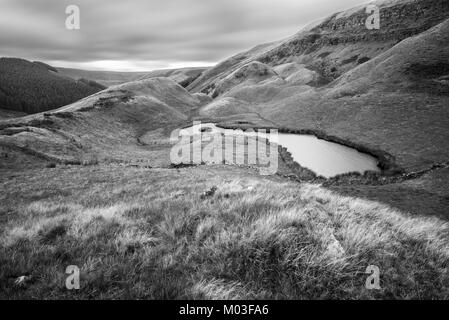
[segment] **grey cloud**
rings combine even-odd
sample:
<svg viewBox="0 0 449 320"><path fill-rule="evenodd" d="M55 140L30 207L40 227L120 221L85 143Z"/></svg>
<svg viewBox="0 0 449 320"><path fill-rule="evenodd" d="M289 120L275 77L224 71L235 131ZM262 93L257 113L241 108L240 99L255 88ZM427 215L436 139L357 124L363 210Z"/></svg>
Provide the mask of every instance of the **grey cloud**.
<svg viewBox="0 0 449 320"><path fill-rule="evenodd" d="M14 56L45 61L88 62L100 60L145 61L157 61L162 64L175 62L179 64L197 62L213 63L258 44L284 38L298 31L300 27L313 20L345 8L365 2L366 0L182 0L130 0L126 1L112 0L2 0L0 10L0 55ZM81 12L81 31L70 31L65 28L65 7L70 4L79 5Z"/></svg>

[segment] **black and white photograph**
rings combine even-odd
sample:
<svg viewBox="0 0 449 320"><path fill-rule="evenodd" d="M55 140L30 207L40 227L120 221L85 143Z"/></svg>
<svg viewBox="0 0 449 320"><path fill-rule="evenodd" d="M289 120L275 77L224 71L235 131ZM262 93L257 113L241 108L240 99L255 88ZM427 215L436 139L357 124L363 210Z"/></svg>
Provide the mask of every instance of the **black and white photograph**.
<svg viewBox="0 0 449 320"><path fill-rule="evenodd" d="M276 300L294 308L300 301L323 300L449 300L449 0L89 0L0 0L0 300L135 300L176 302L166 311L178 319L244 316L274 317Z"/></svg>

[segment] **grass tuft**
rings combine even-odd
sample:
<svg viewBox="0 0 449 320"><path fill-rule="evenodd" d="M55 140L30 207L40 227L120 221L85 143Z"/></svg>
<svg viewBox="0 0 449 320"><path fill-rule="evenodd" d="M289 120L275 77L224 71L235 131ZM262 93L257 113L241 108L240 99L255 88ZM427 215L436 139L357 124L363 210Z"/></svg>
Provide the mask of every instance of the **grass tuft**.
<svg viewBox="0 0 449 320"><path fill-rule="evenodd" d="M24 207L15 209L19 214L8 220L2 229L0 252L0 296L8 298L76 298L208 299L376 299L449 298L449 224L437 218L412 216L376 202L342 196L317 185L292 183L248 174L242 169L220 167L186 168L178 171L157 169L149 171L122 168L115 172L97 169L93 178L93 167L77 167L75 176L71 170L54 175L68 188L67 193L49 195L46 199L34 200L33 192L42 192L42 186L35 184ZM81 270L81 290L75 292L65 289L65 267L76 264ZM365 289L366 268L373 264L380 268L381 290ZM34 281L26 281L19 287L13 281L23 275ZM202 200L201 193L214 188L214 193ZM95 181L86 186L79 182L88 177ZM56 188L57 180L52 180L51 188ZM106 184L100 176L109 178ZM126 190L134 190L131 196Z"/></svg>

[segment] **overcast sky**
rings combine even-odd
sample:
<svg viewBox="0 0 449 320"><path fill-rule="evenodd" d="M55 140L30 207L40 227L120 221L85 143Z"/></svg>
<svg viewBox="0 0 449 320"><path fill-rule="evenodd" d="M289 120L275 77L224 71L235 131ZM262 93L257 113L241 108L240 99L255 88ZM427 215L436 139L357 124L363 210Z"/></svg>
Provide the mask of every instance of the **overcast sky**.
<svg viewBox="0 0 449 320"><path fill-rule="evenodd" d="M369 0L94 0L0 0L0 56L19 57L27 59L44 61L56 66L60 66L101 70L144 71L163 68L211 65L223 59L261 43L282 39L295 33L303 26L314 20L368 1ZM70 4L78 5L81 13L80 30L69 30L65 28L66 8Z"/></svg>

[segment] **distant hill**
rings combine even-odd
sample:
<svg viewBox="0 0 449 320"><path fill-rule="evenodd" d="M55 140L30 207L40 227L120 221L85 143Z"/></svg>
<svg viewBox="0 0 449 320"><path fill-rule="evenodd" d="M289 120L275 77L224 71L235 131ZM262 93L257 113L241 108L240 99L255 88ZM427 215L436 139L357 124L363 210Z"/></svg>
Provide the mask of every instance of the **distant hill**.
<svg viewBox="0 0 449 320"><path fill-rule="evenodd" d="M66 68L57 68L58 72L63 75L67 76L76 80L83 78L91 79L107 87L133 81L159 77L168 77L184 87L188 86L194 80L207 68L203 67L199 67L197 68L165 69L146 72L128 72L106 71L95 71Z"/></svg>
<svg viewBox="0 0 449 320"><path fill-rule="evenodd" d="M205 67L194 67L190 68L170 69L155 70L148 73L144 76L140 78L141 80L146 79L158 77L167 77L179 84L183 87L187 87L203 73L207 68Z"/></svg>
<svg viewBox="0 0 449 320"><path fill-rule="evenodd" d="M62 75L58 74L56 69L41 62L31 62L26 60L15 58L0 58L0 108L27 113L36 113L57 108L74 102L104 89L105 87L91 80L81 79L78 81Z"/></svg>
<svg viewBox="0 0 449 320"><path fill-rule="evenodd" d="M106 87L108 87L128 82L135 81L145 76L149 72L129 72L107 71L97 71L87 70L68 68L64 68L56 67L58 73L76 80L85 78L90 79Z"/></svg>

